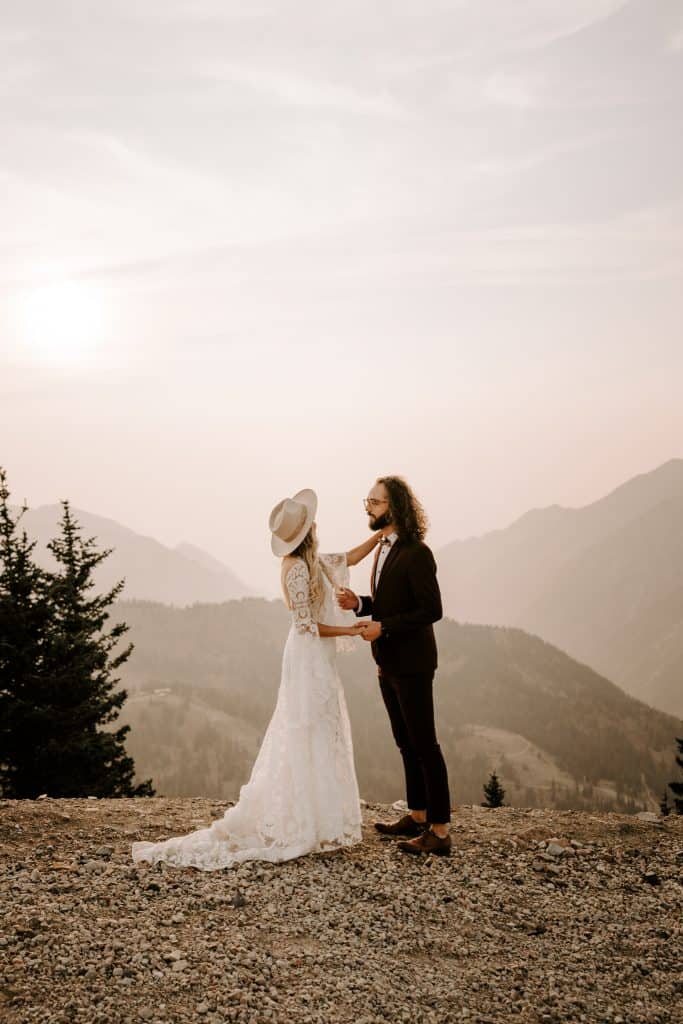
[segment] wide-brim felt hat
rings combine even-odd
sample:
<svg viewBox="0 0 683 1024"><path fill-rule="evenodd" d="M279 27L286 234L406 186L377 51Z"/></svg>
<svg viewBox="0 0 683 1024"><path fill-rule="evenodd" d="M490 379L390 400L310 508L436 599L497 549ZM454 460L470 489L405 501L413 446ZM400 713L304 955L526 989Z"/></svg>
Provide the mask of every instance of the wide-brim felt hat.
<svg viewBox="0 0 683 1024"><path fill-rule="evenodd" d="M271 548L274 554L279 557L284 557L296 549L308 533L315 518L318 500L315 492L310 489L303 489L290 498L285 498L274 507L269 517L269 527L271 531Z"/></svg>

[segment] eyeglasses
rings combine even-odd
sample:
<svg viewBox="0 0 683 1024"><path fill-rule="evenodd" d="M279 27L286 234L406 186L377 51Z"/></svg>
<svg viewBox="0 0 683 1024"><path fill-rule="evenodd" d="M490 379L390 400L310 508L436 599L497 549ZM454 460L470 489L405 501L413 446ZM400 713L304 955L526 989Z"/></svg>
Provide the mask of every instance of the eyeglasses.
<svg viewBox="0 0 683 1024"><path fill-rule="evenodd" d="M383 504L388 503L388 499L363 498L363 504L366 509L370 508L375 508Z"/></svg>

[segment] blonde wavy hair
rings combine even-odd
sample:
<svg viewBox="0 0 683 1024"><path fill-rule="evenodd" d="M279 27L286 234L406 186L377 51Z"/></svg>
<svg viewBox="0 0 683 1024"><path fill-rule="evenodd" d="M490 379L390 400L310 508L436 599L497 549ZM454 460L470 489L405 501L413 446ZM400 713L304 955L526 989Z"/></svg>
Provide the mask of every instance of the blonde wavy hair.
<svg viewBox="0 0 683 1024"><path fill-rule="evenodd" d="M299 545L288 557L302 559L308 568L309 576L309 592L311 608L315 615L319 614L324 598L323 573L327 578L334 585L326 565L320 561L318 551L319 551L317 537L313 528L311 528ZM287 606L291 608L286 590L283 586Z"/></svg>

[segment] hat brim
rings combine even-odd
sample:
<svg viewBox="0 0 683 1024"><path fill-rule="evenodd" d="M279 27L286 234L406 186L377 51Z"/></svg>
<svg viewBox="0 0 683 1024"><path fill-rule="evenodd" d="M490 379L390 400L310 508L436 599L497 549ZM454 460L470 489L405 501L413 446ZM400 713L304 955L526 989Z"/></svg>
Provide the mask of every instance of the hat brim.
<svg viewBox="0 0 683 1024"><path fill-rule="evenodd" d="M304 489L292 496L291 500L306 506L307 512L305 521L301 529L294 538L287 542L283 541L275 535L271 534L271 551L278 557L284 557L296 549L307 535L316 516L318 501L316 493L311 489Z"/></svg>

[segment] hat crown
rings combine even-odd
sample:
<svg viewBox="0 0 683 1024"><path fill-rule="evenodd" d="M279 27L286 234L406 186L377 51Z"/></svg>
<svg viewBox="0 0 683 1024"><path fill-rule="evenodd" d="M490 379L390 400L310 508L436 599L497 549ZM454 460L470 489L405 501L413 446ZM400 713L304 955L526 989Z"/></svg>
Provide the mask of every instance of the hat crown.
<svg viewBox="0 0 683 1024"><path fill-rule="evenodd" d="M299 533L305 524L308 513L308 507L300 502L290 499L285 499L273 510L270 527L272 532L283 542L288 543Z"/></svg>
<svg viewBox="0 0 683 1024"><path fill-rule="evenodd" d="M284 557L294 551L304 539L311 528L314 520L317 508L317 497L314 491L310 489L303 489L295 494L290 498L285 498L275 506L270 515L269 524L271 532L271 551L279 557Z"/></svg>

